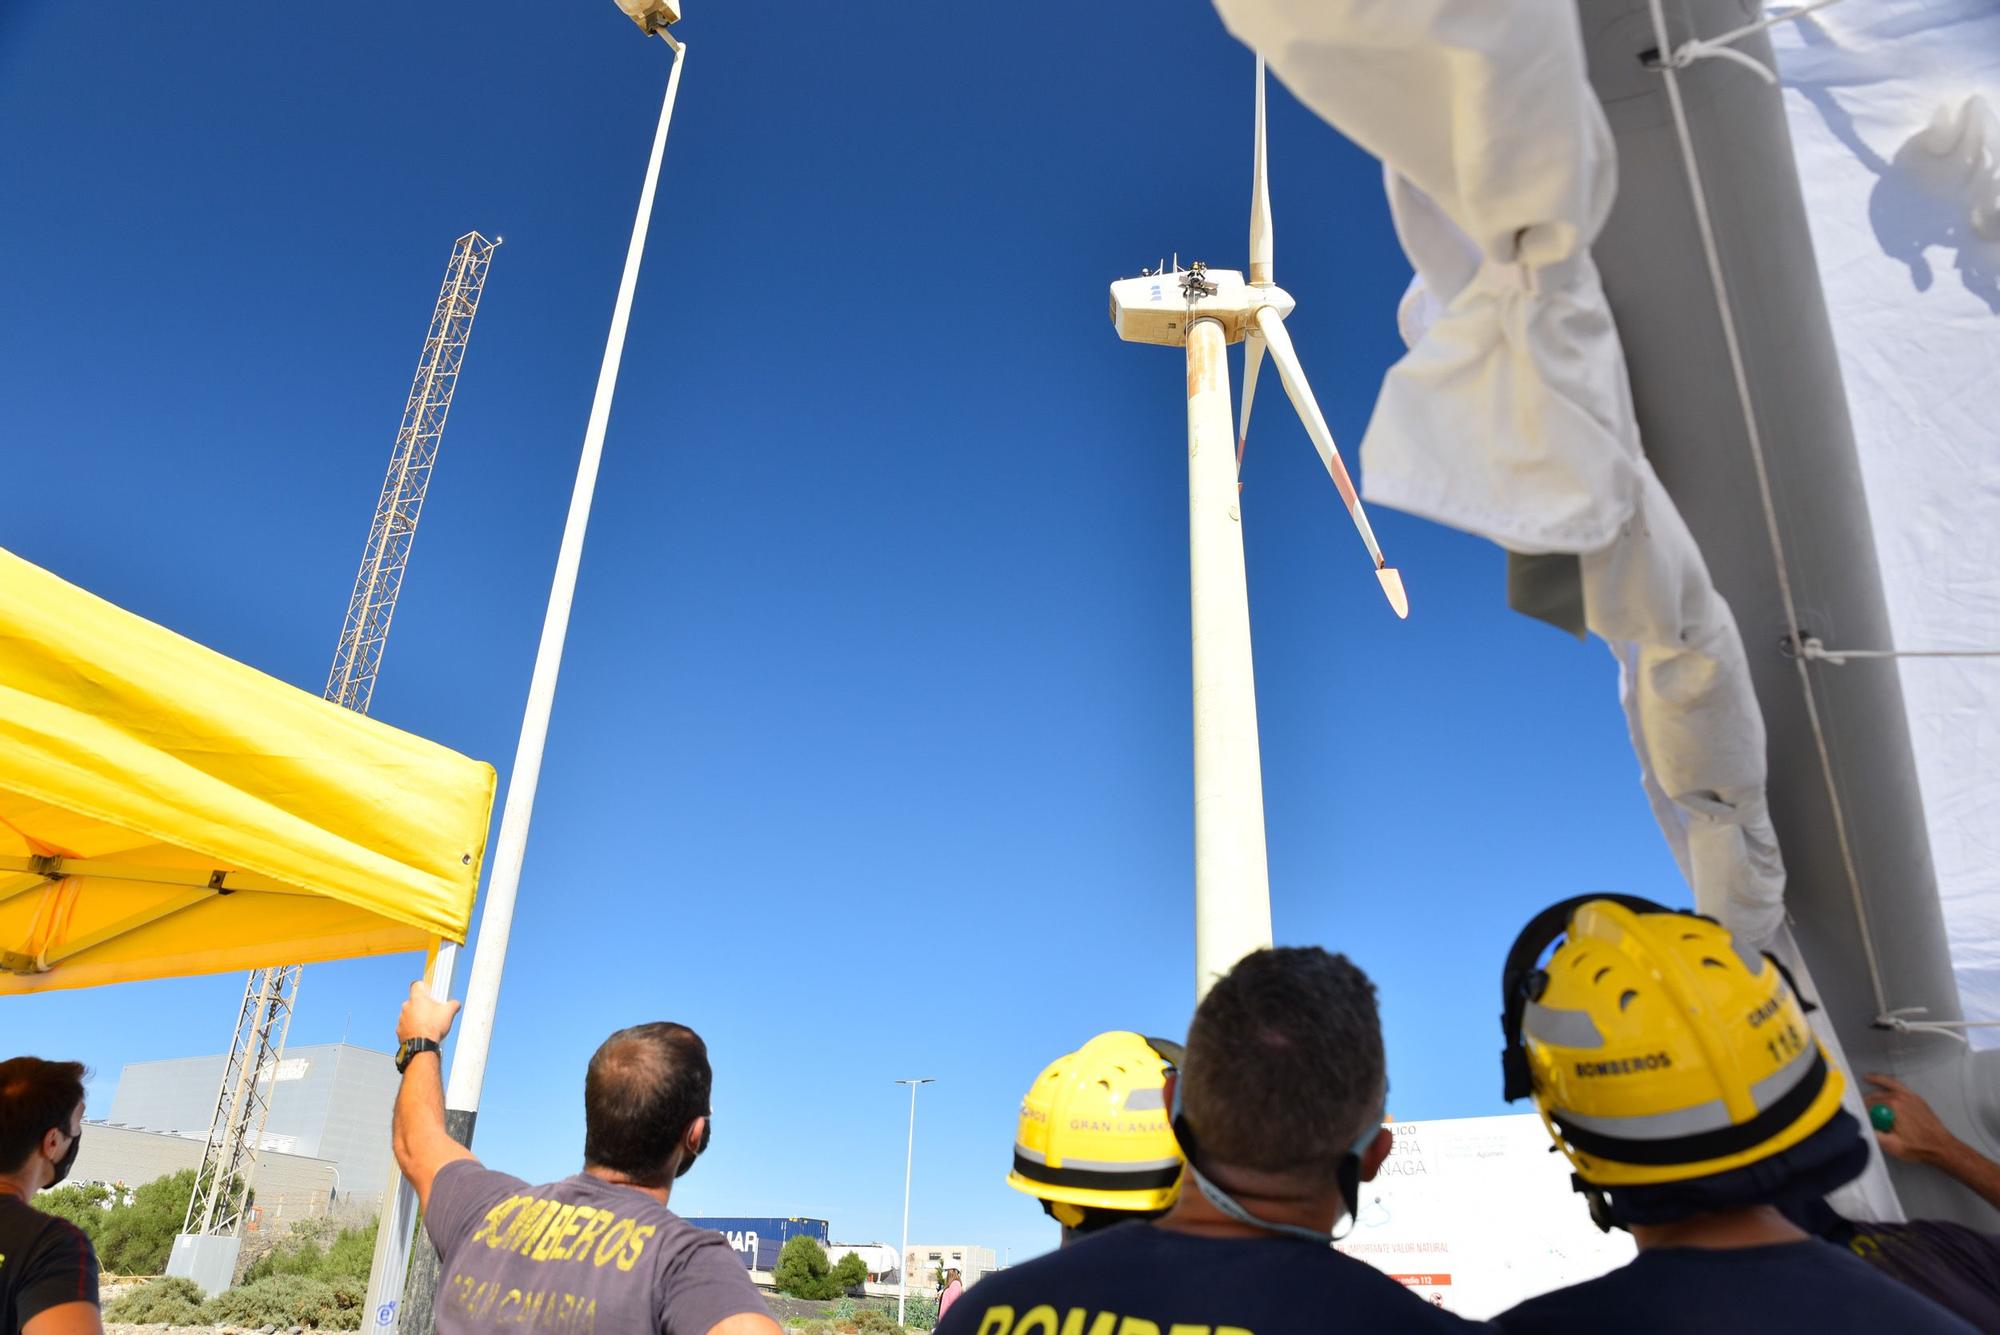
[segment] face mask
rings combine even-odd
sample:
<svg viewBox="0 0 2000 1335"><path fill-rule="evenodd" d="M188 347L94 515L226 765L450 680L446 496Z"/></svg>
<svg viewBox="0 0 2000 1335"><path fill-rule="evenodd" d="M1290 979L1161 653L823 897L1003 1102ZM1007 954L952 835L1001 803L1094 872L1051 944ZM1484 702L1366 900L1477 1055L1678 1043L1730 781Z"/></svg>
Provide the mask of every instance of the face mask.
<svg viewBox="0 0 2000 1335"><path fill-rule="evenodd" d="M675 1174L676 1179L685 1176L691 1169L696 1161L709 1147L712 1137L712 1115L705 1114L703 1131L699 1142L692 1154L683 1160L677 1168Z"/></svg>
<svg viewBox="0 0 2000 1335"><path fill-rule="evenodd" d="M52 1187L63 1182L68 1175L77 1157L80 1146L81 1135L80 1131L71 1136L70 1143L63 1155L53 1163L53 1177L48 1185Z"/></svg>
<svg viewBox="0 0 2000 1335"><path fill-rule="evenodd" d="M1342 1240L1347 1232L1328 1233L1298 1225L1267 1220L1253 1214L1206 1177L1197 1164L1198 1147L1181 1105L1181 1086L1177 1081L1170 1116L1170 1127L1187 1161L1187 1175L1196 1188L1218 1211L1235 1220L1270 1232L1326 1244ZM1361 1159L1380 1131L1382 1114L1378 1112L1344 1156L1337 1168L1337 1180L1346 1208L1350 1231L1359 1211L1359 1182Z"/></svg>

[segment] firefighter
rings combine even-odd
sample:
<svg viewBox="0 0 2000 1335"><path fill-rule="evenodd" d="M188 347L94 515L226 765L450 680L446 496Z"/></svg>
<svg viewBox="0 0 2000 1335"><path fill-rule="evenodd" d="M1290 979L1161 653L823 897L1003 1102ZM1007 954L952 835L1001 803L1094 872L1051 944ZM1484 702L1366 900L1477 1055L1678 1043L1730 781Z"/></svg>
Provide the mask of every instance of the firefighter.
<svg viewBox="0 0 2000 1335"><path fill-rule="evenodd" d="M1061 1224L1063 1244L1118 1223L1159 1218L1171 1207L1179 1192L1184 1161L1170 1125L1163 1094L1164 1078L1180 1063L1181 1045L1124 1030L1099 1034L1045 1067L1023 1098L1008 1185L1040 1200L1045 1212Z"/></svg>

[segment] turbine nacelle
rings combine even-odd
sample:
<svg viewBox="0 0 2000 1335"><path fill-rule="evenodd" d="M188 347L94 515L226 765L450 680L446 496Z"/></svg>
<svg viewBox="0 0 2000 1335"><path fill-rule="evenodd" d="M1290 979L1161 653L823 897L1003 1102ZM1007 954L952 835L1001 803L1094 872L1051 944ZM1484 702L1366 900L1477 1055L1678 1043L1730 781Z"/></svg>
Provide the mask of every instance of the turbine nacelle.
<svg viewBox="0 0 2000 1335"><path fill-rule="evenodd" d="M1183 347L1189 323L1210 318L1222 325L1227 343L1241 342L1256 330L1256 311L1261 307L1272 308L1281 318L1294 310L1295 300L1276 285L1249 285L1240 271L1197 268L1117 280L1110 287L1110 316L1119 337L1125 341Z"/></svg>
<svg viewBox="0 0 2000 1335"><path fill-rule="evenodd" d="M1282 321L1295 310L1294 298L1273 283L1273 235L1266 152L1265 69L1261 55L1257 60L1252 196L1249 224L1249 278L1235 270L1209 270L1199 261L1184 270L1176 259L1172 267L1113 282L1110 289L1110 315L1118 336L1125 341L1187 347L1190 327L1203 319L1218 323L1227 343L1245 342L1244 381L1236 455L1239 478L1261 366L1267 355L1274 362L1283 386L1366 549L1382 591L1397 617L1408 617L1409 603L1399 572L1388 564ZM1190 361L1190 412L1194 401L1195 370Z"/></svg>

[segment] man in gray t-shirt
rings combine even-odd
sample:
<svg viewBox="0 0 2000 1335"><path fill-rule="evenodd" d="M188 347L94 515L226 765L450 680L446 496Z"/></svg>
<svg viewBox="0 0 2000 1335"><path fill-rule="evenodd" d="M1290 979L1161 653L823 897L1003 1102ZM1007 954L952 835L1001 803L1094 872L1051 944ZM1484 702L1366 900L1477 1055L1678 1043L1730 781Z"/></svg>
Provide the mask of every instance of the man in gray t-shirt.
<svg viewBox="0 0 2000 1335"><path fill-rule="evenodd" d="M447 1133L437 1052L459 1005L434 1001L423 984L415 984L399 1018L397 1063L403 1077L394 1110L394 1147L400 1167L418 1195L442 1267L434 1317L440 1335L518 1325L551 1335L655 1331L667 1335L781 1335L722 1235L695 1228L666 1208L673 1183L709 1144L711 1073L703 1040L683 1026L658 1022L614 1032L591 1059L585 1082L586 1134L583 1172L541 1187L484 1167Z"/></svg>

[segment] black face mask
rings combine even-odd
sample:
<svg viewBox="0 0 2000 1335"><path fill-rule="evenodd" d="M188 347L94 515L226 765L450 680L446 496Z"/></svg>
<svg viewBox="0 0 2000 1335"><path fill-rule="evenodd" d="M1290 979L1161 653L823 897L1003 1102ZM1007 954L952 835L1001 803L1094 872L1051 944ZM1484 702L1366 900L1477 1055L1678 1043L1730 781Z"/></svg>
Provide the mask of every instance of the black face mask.
<svg viewBox="0 0 2000 1335"><path fill-rule="evenodd" d="M71 1136L70 1144L64 1153L53 1165L53 1177L48 1185L52 1187L64 1181L68 1175L77 1157L80 1146L81 1135L80 1131Z"/></svg>
<svg viewBox="0 0 2000 1335"><path fill-rule="evenodd" d="M705 1114L704 1127L700 1141L694 1151L680 1163L675 1172L675 1179L685 1176L691 1169L696 1161L709 1147L712 1137L712 1115Z"/></svg>

